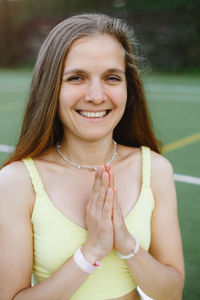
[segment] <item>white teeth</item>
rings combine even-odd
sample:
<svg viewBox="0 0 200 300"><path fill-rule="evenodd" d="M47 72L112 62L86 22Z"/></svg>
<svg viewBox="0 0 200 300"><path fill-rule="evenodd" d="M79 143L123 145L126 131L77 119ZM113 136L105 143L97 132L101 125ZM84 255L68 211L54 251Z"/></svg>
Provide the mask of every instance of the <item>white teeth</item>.
<svg viewBox="0 0 200 300"><path fill-rule="evenodd" d="M106 111L96 112L97 113L93 112L79 111L80 114L85 117L94 118L102 117L106 115Z"/></svg>

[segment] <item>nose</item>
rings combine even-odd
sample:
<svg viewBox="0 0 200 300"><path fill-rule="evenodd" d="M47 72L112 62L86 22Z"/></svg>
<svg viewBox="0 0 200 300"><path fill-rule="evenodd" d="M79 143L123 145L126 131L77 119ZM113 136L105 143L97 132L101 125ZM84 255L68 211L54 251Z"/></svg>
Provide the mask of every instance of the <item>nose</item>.
<svg viewBox="0 0 200 300"><path fill-rule="evenodd" d="M104 102L106 99L105 91L104 90L103 84L99 79L95 79L91 81L88 86L87 92L85 97L85 101L88 102L95 102L93 103L98 104Z"/></svg>

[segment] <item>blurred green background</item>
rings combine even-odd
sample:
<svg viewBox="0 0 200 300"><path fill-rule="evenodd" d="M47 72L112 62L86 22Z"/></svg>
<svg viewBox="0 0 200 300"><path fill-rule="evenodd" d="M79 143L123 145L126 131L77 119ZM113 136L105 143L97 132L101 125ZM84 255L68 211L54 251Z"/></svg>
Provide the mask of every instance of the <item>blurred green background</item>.
<svg viewBox="0 0 200 300"><path fill-rule="evenodd" d="M200 21L200 0L195 0L191 1L185 0L112 0L103 0L98 1L92 0L9 0L0 0L0 66L15 66L32 64L43 39L54 25L65 18L74 14L86 12L101 12L126 19L130 25L134 26L135 32L143 46L144 52L148 58L151 66L155 69L169 71L199 71L200 63L200 41L199 37Z"/></svg>
<svg viewBox="0 0 200 300"><path fill-rule="evenodd" d="M200 138L190 139L200 133L200 43L199 35L200 23L200 1L170 0L120 0L102 1L84 0L0 0L0 134L0 145L15 145L19 134L33 67L39 49L45 37L54 26L65 18L74 14L88 12L102 12L125 19L134 29L141 45L140 50L148 62L148 72L142 76L147 96L147 101L157 138L161 140L165 146L170 146L169 150L162 153L169 159L173 166L176 174L191 176L200 180ZM198 236L200 227L200 184L193 184L176 181L180 225L182 234L186 273L186 279L183 297L184 300L200 300L199 280L200 276L200 240ZM0 165L9 154L0 149ZM177 144L183 139L182 145ZM171 147L172 143L175 143L175 147ZM188 137L190 141L185 141Z"/></svg>

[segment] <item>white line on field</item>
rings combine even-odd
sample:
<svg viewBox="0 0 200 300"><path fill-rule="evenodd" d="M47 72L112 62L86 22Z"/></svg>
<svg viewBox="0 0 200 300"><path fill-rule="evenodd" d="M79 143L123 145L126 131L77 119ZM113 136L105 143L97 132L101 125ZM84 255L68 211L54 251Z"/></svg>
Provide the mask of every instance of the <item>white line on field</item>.
<svg viewBox="0 0 200 300"><path fill-rule="evenodd" d="M191 176L178 174L174 174L174 177L175 181L189 183L191 184L200 185L200 178Z"/></svg>
<svg viewBox="0 0 200 300"><path fill-rule="evenodd" d="M175 181L188 183L198 185L200 185L200 178L191 176L178 174L174 174L174 177ZM12 153L14 151L15 147L13 146L6 145L0 144L0 152L7 153Z"/></svg>
<svg viewBox="0 0 200 300"><path fill-rule="evenodd" d="M6 145L0 144L0 152L8 153L12 153L14 151L15 147L13 146Z"/></svg>

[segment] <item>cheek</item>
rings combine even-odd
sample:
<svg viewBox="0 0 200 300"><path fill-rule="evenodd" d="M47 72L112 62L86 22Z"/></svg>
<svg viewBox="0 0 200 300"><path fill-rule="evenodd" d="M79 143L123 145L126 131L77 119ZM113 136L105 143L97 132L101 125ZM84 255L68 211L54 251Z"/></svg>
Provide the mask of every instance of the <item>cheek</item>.
<svg viewBox="0 0 200 300"><path fill-rule="evenodd" d="M69 103L68 94L65 88L61 88L59 96L58 110L58 114L61 121L63 124L64 117L67 113L69 107Z"/></svg>
<svg viewBox="0 0 200 300"><path fill-rule="evenodd" d="M117 105L120 112L120 116L119 119L121 119L123 117L126 106L127 100L127 94L126 90L124 91L123 92L118 94L118 105Z"/></svg>
<svg viewBox="0 0 200 300"><path fill-rule="evenodd" d="M115 93L115 102L117 107L122 109L123 110L125 108L127 100L127 94L126 89L122 89L124 90L120 90Z"/></svg>
<svg viewBox="0 0 200 300"><path fill-rule="evenodd" d="M77 99L79 99L79 93L76 89L72 89L64 87L62 87L60 91L59 100L59 111L64 109L65 110L69 109L69 108L74 106L76 103Z"/></svg>

